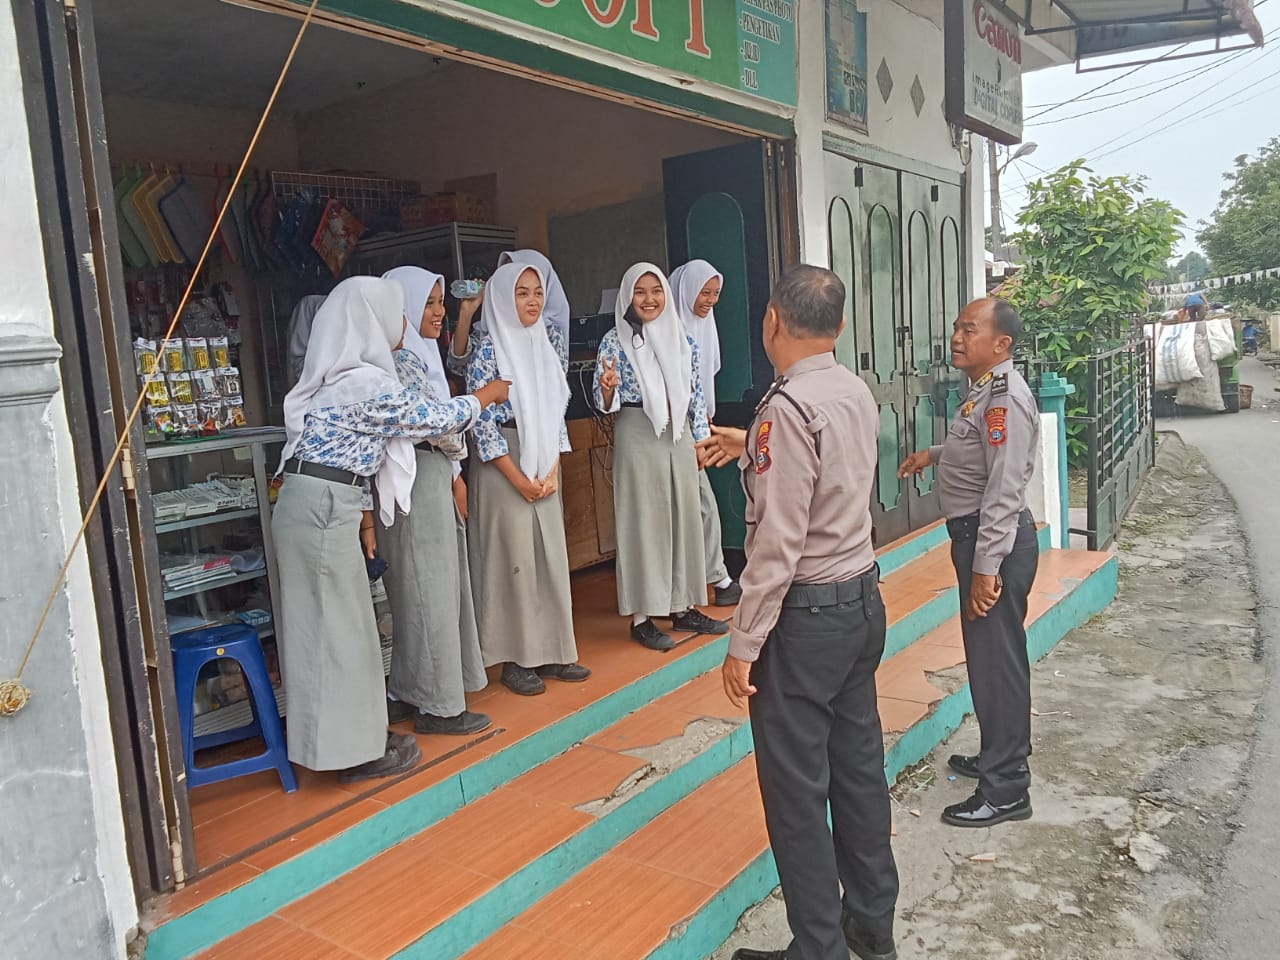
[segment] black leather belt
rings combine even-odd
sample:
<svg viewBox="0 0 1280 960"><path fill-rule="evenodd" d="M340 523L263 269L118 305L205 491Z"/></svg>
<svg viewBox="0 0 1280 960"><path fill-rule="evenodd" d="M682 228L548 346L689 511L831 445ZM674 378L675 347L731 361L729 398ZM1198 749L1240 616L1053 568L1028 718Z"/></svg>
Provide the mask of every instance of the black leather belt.
<svg viewBox="0 0 1280 960"><path fill-rule="evenodd" d="M358 485L362 479L359 475L351 472L291 457L285 464L284 472L289 473L309 476L327 481L350 486Z"/></svg>
<svg viewBox="0 0 1280 960"><path fill-rule="evenodd" d="M515 430L518 432L518 423L514 419L509 421L499 424L500 428Z"/></svg>
<svg viewBox="0 0 1280 960"><path fill-rule="evenodd" d="M620 407L626 408L630 408L643 409L643 403L639 402L622 402Z"/></svg>
<svg viewBox="0 0 1280 960"><path fill-rule="evenodd" d="M849 581L815 584L793 583L785 595L782 603L783 607L819 608L854 602L862 599L873 584L878 583L879 575L878 564L873 566Z"/></svg>
<svg viewBox="0 0 1280 960"><path fill-rule="evenodd" d="M947 531L952 540L963 539L976 536L981 522L980 514L973 514L968 516L947 520ZM1034 519L1030 509L1024 509L1019 515L1019 526L1034 525Z"/></svg>

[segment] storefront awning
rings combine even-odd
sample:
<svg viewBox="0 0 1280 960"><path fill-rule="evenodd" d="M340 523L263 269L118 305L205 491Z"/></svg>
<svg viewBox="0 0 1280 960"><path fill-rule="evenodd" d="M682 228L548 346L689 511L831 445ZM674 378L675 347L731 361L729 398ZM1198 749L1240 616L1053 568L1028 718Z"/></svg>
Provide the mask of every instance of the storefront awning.
<svg viewBox="0 0 1280 960"><path fill-rule="evenodd" d="M1263 45L1263 31L1253 11L1253 0L1050 0L1046 3L1035 0L1006 0L1006 7L1022 22L1026 36L1041 36L1060 49L1069 50L1083 72L1085 60L1145 50L1195 43L1197 49L1160 56L1161 61ZM1109 58L1107 67L1121 66ZM1128 64L1146 62L1141 56Z"/></svg>

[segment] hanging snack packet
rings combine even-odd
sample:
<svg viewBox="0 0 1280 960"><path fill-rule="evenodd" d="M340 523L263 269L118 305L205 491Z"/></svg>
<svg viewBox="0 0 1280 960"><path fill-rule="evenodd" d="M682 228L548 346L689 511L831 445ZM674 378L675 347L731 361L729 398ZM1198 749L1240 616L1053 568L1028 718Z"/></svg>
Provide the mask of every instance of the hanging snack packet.
<svg viewBox="0 0 1280 960"><path fill-rule="evenodd" d="M169 374L167 378L170 394L175 404L192 404L195 400L191 374L184 372Z"/></svg>
<svg viewBox="0 0 1280 960"><path fill-rule="evenodd" d="M164 346L164 361L163 368L166 373L176 373L183 372L186 368L186 363L183 343L180 338L173 338Z"/></svg>
<svg viewBox="0 0 1280 960"><path fill-rule="evenodd" d="M195 404L179 404L173 406L175 425L180 433L185 434L198 433L201 425L198 408Z"/></svg>
<svg viewBox="0 0 1280 960"><path fill-rule="evenodd" d="M232 428L245 427L247 423L243 409L243 398L237 395L223 397L221 423L223 427Z"/></svg>
<svg viewBox="0 0 1280 960"><path fill-rule="evenodd" d="M170 396L168 386L164 375L158 373L144 377L144 386L147 402L152 406L163 406L167 407L170 403Z"/></svg>
<svg viewBox="0 0 1280 960"><path fill-rule="evenodd" d="M220 368L217 371L219 393L223 398L242 395L240 375L238 368L229 366Z"/></svg>
<svg viewBox="0 0 1280 960"><path fill-rule="evenodd" d="M166 404L157 404L148 406L148 417L151 428L157 433L163 436L170 436L175 430L172 407Z"/></svg>
<svg viewBox="0 0 1280 960"><path fill-rule="evenodd" d="M224 368L230 366L229 347L228 337L224 336L210 337L208 341L211 363L214 368Z"/></svg>
<svg viewBox="0 0 1280 960"><path fill-rule="evenodd" d="M219 399L201 401L198 405L199 414L205 434L217 433L221 426L222 404Z"/></svg>
<svg viewBox="0 0 1280 960"><path fill-rule="evenodd" d="M209 346L206 338L186 338L185 343L189 370L202 370L211 368Z"/></svg>
<svg viewBox="0 0 1280 960"><path fill-rule="evenodd" d="M138 338L134 343L136 373L140 376L149 377L157 372L159 364L155 341Z"/></svg>
<svg viewBox="0 0 1280 960"><path fill-rule="evenodd" d="M213 369L200 369L194 371L190 374L194 387L194 396L196 401L215 400L219 397L218 377Z"/></svg>

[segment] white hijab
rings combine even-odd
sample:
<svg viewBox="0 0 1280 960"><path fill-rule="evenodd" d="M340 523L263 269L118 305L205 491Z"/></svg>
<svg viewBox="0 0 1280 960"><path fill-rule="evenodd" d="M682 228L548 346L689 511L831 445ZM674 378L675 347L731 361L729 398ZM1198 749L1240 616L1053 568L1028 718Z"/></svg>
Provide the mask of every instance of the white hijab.
<svg viewBox="0 0 1280 960"><path fill-rule="evenodd" d="M511 381L510 398L520 439L519 468L531 480L545 479L560 457L561 432L570 395L567 379L558 353L550 341L545 323L542 317L531 326L524 326L517 312L514 294L519 278L527 270L533 270L544 281L537 267L518 263L500 265L487 283L483 309L488 335L493 339L499 376Z"/></svg>
<svg viewBox="0 0 1280 960"><path fill-rule="evenodd" d="M638 378L644 411L653 425L656 435L660 436L671 421L674 439L680 440L686 424L692 392L691 349L668 281L662 271L652 263L640 262L628 269L621 281L615 311L615 325L622 349ZM632 328L626 319L637 283L646 274L653 274L660 280L666 297L665 307L658 317L642 326L643 340L637 343Z"/></svg>
<svg viewBox="0 0 1280 960"><path fill-rule="evenodd" d="M403 291L408 325L405 333L403 347L418 356L424 363L428 372L428 379L436 393L436 400L447 401L451 398L451 392L437 343L422 336L420 330L423 311L438 282L443 287L444 277L416 266L401 266L384 273L383 279L395 281Z"/></svg>
<svg viewBox="0 0 1280 960"><path fill-rule="evenodd" d="M297 383L301 376L314 317L326 298L322 295L309 295L301 298L292 312L289 325L287 353L290 386Z"/></svg>
<svg viewBox="0 0 1280 960"><path fill-rule="evenodd" d="M399 284L378 278L361 276L341 281L314 316L303 369L299 380L283 401L287 437L280 466L293 456L302 435L307 411L362 402L399 392L402 388L395 370L392 349L405 335L404 297ZM387 526L393 522L396 507L408 514L416 464L412 439L400 437L387 441L384 462L375 477L382 520Z"/></svg>
<svg viewBox="0 0 1280 960"><path fill-rule="evenodd" d="M715 374L722 368L721 349L713 308L708 313L706 317L699 317L694 311L694 305L703 288L713 278L717 278L723 287L724 276L707 260L695 259L674 270L670 277L670 284L675 294L679 312L688 333L698 345L700 353L700 374L709 418L713 418L715 413Z"/></svg>
<svg viewBox="0 0 1280 960"><path fill-rule="evenodd" d="M499 257L499 266L508 263L522 264L535 267L543 278L545 299L544 308L544 319L558 327L568 340L571 313L571 309L563 287L553 266L548 258L540 252L530 249L505 252Z"/></svg>

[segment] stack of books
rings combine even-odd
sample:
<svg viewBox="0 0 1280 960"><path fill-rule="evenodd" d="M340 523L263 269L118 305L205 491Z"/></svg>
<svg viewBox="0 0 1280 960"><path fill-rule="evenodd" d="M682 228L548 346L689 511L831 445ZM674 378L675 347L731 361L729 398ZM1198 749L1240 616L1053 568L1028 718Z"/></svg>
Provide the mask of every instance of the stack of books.
<svg viewBox="0 0 1280 960"><path fill-rule="evenodd" d="M235 573L230 556L210 554L163 555L161 562L162 576L166 590L180 590L233 577Z"/></svg>

